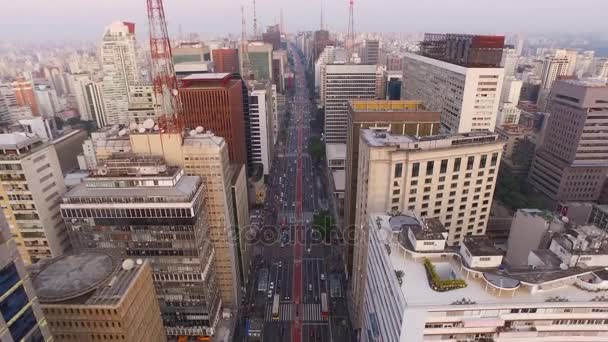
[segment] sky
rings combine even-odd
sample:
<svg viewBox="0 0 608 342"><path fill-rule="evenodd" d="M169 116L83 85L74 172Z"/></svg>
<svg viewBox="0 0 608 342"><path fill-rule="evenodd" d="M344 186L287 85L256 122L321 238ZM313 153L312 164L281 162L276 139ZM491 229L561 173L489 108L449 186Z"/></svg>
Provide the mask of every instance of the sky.
<svg viewBox="0 0 608 342"><path fill-rule="evenodd" d="M507 33L608 32L608 0L355 0L355 32L472 32L494 34ZM38 42L50 40L57 41L98 41L106 25L115 20L135 21L138 35L147 35L146 0L0 0L0 40L13 40ZM240 5L244 5L247 13L247 31L252 32L252 0L164 0L169 30L172 34L178 34L180 23L183 33L196 32L205 37L227 33L240 35L241 29ZM283 9L285 25L288 32L318 28L320 24L320 8L323 1L325 24L331 30L346 31L348 15L348 0L256 0L258 22L265 26L278 23L280 10Z"/></svg>

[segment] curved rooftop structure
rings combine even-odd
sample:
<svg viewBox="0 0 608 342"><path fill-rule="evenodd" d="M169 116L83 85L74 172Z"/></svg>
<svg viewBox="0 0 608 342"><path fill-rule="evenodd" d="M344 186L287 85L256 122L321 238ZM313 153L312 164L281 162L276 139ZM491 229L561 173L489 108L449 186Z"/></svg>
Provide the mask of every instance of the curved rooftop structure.
<svg viewBox="0 0 608 342"><path fill-rule="evenodd" d="M84 295L96 290L98 286L107 281L113 273L117 265L113 258L108 254L100 252L82 252L82 253L67 255L55 259L43 267L33 280L33 284L40 299L47 302L58 302L76 298Z"/></svg>

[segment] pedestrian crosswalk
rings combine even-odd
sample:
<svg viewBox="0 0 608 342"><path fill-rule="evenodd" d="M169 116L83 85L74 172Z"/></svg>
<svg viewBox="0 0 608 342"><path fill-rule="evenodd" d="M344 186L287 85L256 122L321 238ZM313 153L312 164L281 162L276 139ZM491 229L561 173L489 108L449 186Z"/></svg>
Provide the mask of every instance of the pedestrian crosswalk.
<svg viewBox="0 0 608 342"><path fill-rule="evenodd" d="M274 320L272 316L272 303L267 303L265 310L265 321L276 321L281 322L295 320L295 305L292 303L281 303L279 306L279 319ZM302 309L302 313L301 313L303 321L308 322L323 321L327 321L327 318L322 317L321 312L321 308L320 304L304 304L300 306Z"/></svg>

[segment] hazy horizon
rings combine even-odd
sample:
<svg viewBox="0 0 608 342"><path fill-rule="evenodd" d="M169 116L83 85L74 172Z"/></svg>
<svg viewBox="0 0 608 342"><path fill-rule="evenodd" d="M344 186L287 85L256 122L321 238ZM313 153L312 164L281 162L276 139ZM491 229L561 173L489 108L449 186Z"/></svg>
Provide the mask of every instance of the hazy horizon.
<svg viewBox="0 0 608 342"><path fill-rule="evenodd" d="M560 32L579 33L604 32L608 28L604 17L608 10L608 0L580 0L576 2L561 0L430 0L416 2L393 0L355 0L355 32L412 32L435 31L472 32L488 34L515 33L551 33ZM43 2L35 0L21 0L5 4L0 15L0 21L6 29L0 31L0 40L32 42L51 41L95 41L100 38L106 25L115 20L134 21L140 41L147 32L146 0L110 0L98 1L56 0L52 2ZM170 34L178 34L180 24L183 33L198 33L204 36L227 34L240 35L241 29L240 5L245 4L247 15L247 32L252 33L252 1L222 0L203 1L189 0L165 1L165 8ZM302 1L284 0L256 0L258 23L260 27L279 23L280 9L283 8L285 26L288 32L316 29L320 27L320 10L322 0ZM348 0L323 0L325 26L330 30L346 31L348 8Z"/></svg>

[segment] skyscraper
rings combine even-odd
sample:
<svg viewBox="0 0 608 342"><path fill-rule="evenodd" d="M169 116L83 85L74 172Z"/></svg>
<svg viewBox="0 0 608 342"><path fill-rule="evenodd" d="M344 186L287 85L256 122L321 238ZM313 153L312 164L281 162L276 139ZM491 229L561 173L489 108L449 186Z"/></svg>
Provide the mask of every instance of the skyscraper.
<svg viewBox="0 0 608 342"><path fill-rule="evenodd" d="M187 176L182 168L167 165L163 158L129 154L113 156L101 162L96 171L81 184L66 194L61 205L61 213L67 225L73 246L77 249L100 249L128 258L150 259L156 291L167 335L212 335L219 316L221 302L215 276L214 263L217 253L209 239L211 231L206 202L210 200L199 176Z"/></svg>
<svg viewBox="0 0 608 342"><path fill-rule="evenodd" d="M129 94L129 86L141 83L140 71L137 60L136 42L135 33L135 24L127 22L114 22L106 28L103 36L100 50L103 76L102 91L102 97L104 104L107 125L122 124L128 124L128 117L126 114L128 110Z"/></svg>
<svg viewBox="0 0 608 342"><path fill-rule="evenodd" d="M592 201L597 200L608 173L608 149L604 148L608 141L608 129L605 125L608 119L608 86L603 82L581 81L568 80L555 82L552 89L548 110L550 114L543 143L538 149L530 173L530 180L533 186L555 203L569 201Z"/></svg>
<svg viewBox="0 0 608 342"><path fill-rule="evenodd" d="M248 158L247 164L253 167L261 167L263 174L267 176L270 172L272 159L274 148L274 125L273 121L274 117L273 94L273 90L269 83L263 82L252 83L250 85L251 90L249 96L249 114L250 122L249 129L246 133L247 140Z"/></svg>
<svg viewBox="0 0 608 342"><path fill-rule="evenodd" d="M0 200L7 220L11 227L11 233L15 236L21 256L26 264L34 263L41 259L55 257L64 253L69 247L69 241L59 211L59 202L62 196L66 191L62 172L54 145L42 141L38 138L21 133L11 133L9 134L0 134L0 169L3 173L0 177Z"/></svg>
<svg viewBox="0 0 608 342"><path fill-rule="evenodd" d="M36 294L32 286L30 277L18 252L16 242L12 235L4 215L0 212L0 297L2 297L0 308L0 341L7 342L32 341L49 341L51 337L47 323L39 304Z"/></svg>
<svg viewBox="0 0 608 342"><path fill-rule="evenodd" d="M35 95L41 115L47 117L53 116L62 109L58 99L56 91L48 85L35 85Z"/></svg>
<svg viewBox="0 0 608 342"><path fill-rule="evenodd" d="M325 140L328 143L338 143L342 144L346 143L347 137L348 105L348 101L352 99L374 99L376 96L376 65L333 64L325 65L324 74L323 96L325 100L325 128L324 126Z"/></svg>
<svg viewBox="0 0 608 342"><path fill-rule="evenodd" d="M413 136L428 136L438 134L440 127L440 113L426 110L423 104L419 101L398 101L350 100L348 106L347 147L345 173L346 182L345 187L344 219L345 225L349 231L343 234L351 238L354 223L357 199L357 194L359 154L359 138L361 130L366 129L379 130L394 134L407 134ZM345 244L344 260L347 265L347 271L350 272L352 267L352 240Z"/></svg>
<svg viewBox="0 0 608 342"><path fill-rule="evenodd" d="M38 116L40 113L34 92L34 86L32 81L26 79L22 76L18 76L16 80L12 82L12 89L15 95L16 101L17 106L28 106L31 110L33 115Z"/></svg>
<svg viewBox="0 0 608 342"><path fill-rule="evenodd" d="M193 74L182 79L183 84L180 90L180 97L183 108L183 123L186 128L193 129L200 126L225 139L230 153L230 160L236 163L247 164L247 155L245 143L245 120L243 112L243 97L241 80L227 73L211 73L209 74Z"/></svg>
<svg viewBox="0 0 608 342"><path fill-rule="evenodd" d="M250 71L254 76L254 80L273 80L273 75L272 70L273 48L272 44L261 42L249 42L247 49L250 67Z"/></svg>
<svg viewBox="0 0 608 342"><path fill-rule="evenodd" d="M369 234L368 220L371 213L402 212L414 211L424 218L438 218L444 225L447 230L447 245L459 245L469 235L483 235L486 229L503 146L497 134L481 132L442 136L420 137L393 134L366 129L360 132L357 192L354 227L354 245L352 276L353 321L358 322L363 309Z"/></svg>
<svg viewBox="0 0 608 342"><path fill-rule="evenodd" d="M70 74L70 83L73 90L73 94L76 100L77 105L81 120L89 121L90 120L94 120L93 116L91 112L91 108L88 103L88 100L86 92L86 87L92 82L88 73L81 73L77 74Z"/></svg>
<svg viewBox="0 0 608 342"><path fill-rule="evenodd" d="M548 101L553 83L561 76L566 76L569 68L569 59L564 55L557 55L546 57L543 63L541 78L541 82L538 97L537 104L539 111L545 111L547 108Z"/></svg>
<svg viewBox="0 0 608 342"><path fill-rule="evenodd" d="M371 64L373 65L378 64L379 48L379 41L377 40L366 40L363 48L362 61L363 64Z"/></svg>

